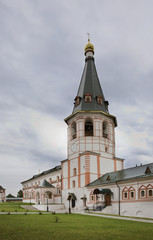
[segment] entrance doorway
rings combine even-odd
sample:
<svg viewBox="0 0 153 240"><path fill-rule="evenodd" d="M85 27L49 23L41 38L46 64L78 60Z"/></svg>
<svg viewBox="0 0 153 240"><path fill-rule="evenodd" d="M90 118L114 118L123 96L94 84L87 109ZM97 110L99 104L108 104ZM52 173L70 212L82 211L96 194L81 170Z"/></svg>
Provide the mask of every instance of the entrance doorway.
<svg viewBox="0 0 153 240"><path fill-rule="evenodd" d="M105 196L105 204L106 206L110 206L111 204L111 196L108 192Z"/></svg>

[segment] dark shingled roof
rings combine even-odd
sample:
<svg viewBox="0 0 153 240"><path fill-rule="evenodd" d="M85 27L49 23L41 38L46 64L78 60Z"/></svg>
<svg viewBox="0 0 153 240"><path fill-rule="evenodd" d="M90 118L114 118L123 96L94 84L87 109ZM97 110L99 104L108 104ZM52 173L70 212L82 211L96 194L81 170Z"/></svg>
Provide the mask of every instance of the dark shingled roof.
<svg viewBox="0 0 153 240"><path fill-rule="evenodd" d="M42 172L42 173L35 175L31 178L22 182L21 183L21 184L33 179L34 179L47 174L55 171L61 170L61 165L59 165L53 168Z"/></svg>
<svg viewBox="0 0 153 240"><path fill-rule="evenodd" d="M101 177L91 183L87 185L86 186L86 187L90 187L99 185L108 184L120 181L124 181L132 179L147 178L145 177L152 176L153 178L153 163L149 163L151 164L147 164L134 167L118 171L107 173L105 174Z"/></svg>
<svg viewBox="0 0 153 240"><path fill-rule="evenodd" d="M38 188L56 188L51 184L45 179L44 178L42 185L35 187Z"/></svg>
<svg viewBox="0 0 153 240"><path fill-rule="evenodd" d="M106 108L105 104L105 100L103 92L100 84L96 69L94 61L94 57L87 57L85 60L85 65L81 80L77 95L77 97L80 97L80 104L76 106L74 106L73 113L77 111L104 111L102 112L108 113L108 111ZM84 97L86 93L90 93L92 96L92 101L90 104L89 102L85 102L85 97ZM101 105L97 104L97 100L96 97L101 95L103 104Z"/></svg>

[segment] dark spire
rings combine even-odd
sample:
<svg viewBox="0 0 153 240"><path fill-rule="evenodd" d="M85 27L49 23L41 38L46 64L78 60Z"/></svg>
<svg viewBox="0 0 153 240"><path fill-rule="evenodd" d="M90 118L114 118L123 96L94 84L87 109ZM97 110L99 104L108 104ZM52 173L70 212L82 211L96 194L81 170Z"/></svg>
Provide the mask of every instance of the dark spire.
<svg viewBox="0 0 153 240"><path fill-rule="evenodd" d="M88 37L88 43L85 47L85 57L86 55L85 61L85 65L80 84L77 95L75 99L73 113L77 111L102 111L106 113L110 113L108 111L108 101L105 101L104 95L100 84L95 65L93 56L94 54L94 46L90 43L90 39Z"/></svg>

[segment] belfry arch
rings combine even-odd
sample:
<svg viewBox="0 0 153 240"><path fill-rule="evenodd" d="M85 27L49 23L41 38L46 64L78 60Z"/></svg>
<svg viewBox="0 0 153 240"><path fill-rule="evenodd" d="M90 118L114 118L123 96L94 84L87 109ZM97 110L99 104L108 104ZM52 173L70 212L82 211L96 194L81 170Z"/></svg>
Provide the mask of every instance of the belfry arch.
<svg viewBox="0 0 153 240"><path fill-rule="evenodd" d="M89 118L88 117L85 121L85 136L94 136L93 120Z"/></svg>
<svg viewBox="0 0 153 240"><path fill-rule="evenodd" d="M73 122L71 125L71 133L72 139L75 139L76 137L76 122Z"/></svg>
<svg viewBox="0 0 153 240"><path fill-rule="evenodd" d="M103 133L103 137L108 138L108 125L107 121L104 121L102 127Z"/></svg>

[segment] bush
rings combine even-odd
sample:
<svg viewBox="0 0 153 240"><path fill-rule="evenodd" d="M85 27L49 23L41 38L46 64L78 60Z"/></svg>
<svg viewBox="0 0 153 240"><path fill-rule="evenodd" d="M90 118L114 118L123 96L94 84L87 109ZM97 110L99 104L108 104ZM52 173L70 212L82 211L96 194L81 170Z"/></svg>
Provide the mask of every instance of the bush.
<svg viewBox="0 0 153 240"><path fill-rule="evenodd" d="M57 213L53 211L52 214L55 215Z"/></svg>
<svg viewBox="0 0 153 240"><path fill-rule="evenodd" d="M10 215L10 212L8 212L8 215Z"/></svg>
<svg viewBox="0 0 153 240"><path fill-rule="evenodd" d="M39 215L42 215L42 212L39 212Z"/></svg>
<svg viewBox="0 0 153 240"><path fill-rule="evenodd" d="M55 222L58 223L60 219L57 215L55 218Z"/></svg>

